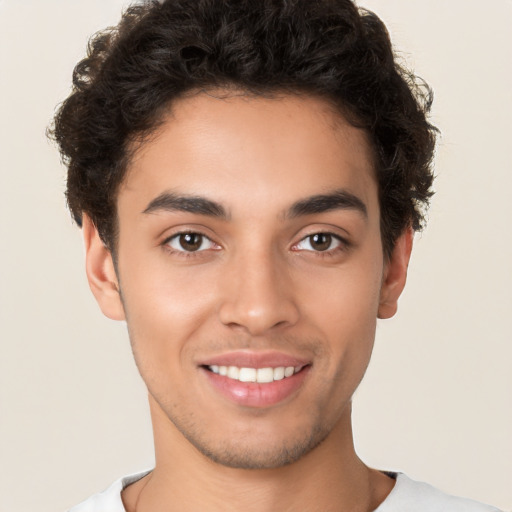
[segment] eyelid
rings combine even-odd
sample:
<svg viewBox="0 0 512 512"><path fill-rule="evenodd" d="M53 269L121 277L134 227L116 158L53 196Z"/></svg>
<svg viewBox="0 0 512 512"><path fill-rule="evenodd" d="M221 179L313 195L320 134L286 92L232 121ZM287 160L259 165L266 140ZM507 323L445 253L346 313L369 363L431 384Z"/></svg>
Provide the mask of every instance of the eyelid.
<svg viewBox="0 0 512 512"><path fill-rule="evenodd" d="M182 227L172 233L164 238L164 240L159 244L169 251L177 253L182 256L192 256L196 253L202 253L209 250L219 250L223 247L214 240L211 236L207 234L199 227ZM301 251L314 253L327 256L337 252L347 250L352 246L352 242L346 237L334 231L332 227L318 227L308 230L309 232L303 233L300 239L291 246L291 250L297 252ZM204 248L200 248L194 251L187 251L186 249L171 246L170 242L179 239L179 237L187 234L191 234L200 236L209 243L209 247ZM297 247L312 237L319 234L328 235L336 242L336 247L330 248L323 251L315 249L311 247L310 249Z"/></svg>
<svg viewBox="0 0 512 512"><path fill-rule="evenodd" d="M195 254L204 252L208 250L217 250L221 248L211 237L207 235L199 229L182 229L178 231L173 233L165 238L161 243L166 249L172 252L187 256ZM172 246L171 243L174 240L179 240L179 237L189 234L197 235L208 241L211 246L203 249L200 248L194 251L188 251L182 248Z"/></svg>
<svg viewBox="0 0 512 512"><path fill-rule="evenodd" d="M337 247L331 248L324 251L315 251L314 248L308 249L301 249L304 250L309 250L315 252L328 252L334 250L341 245L345 245L348 243L340 237L340 236L330 232L324 231L317 232L306 235L300 239L297 243L292 246L296 247L316 235L326 235L331 237L333 242L334 241L338 243Z"/></svg>
<svg viewBox="0 0 512 512"><path fill-rule="evenodd" d="M339 233L342 228L334 226L317 225L319 226L311 226L303 233L298 242L295 242L290 248L293 252L313 255L314 257L327 258L341 255L343 253L349 250L353 247L353 243L350 238ZM332 236L333 241L339 242L334 247L323 250L315 250L313 247L309 248L301 248L299 244L302 244L315 235L319 235L319 234Z"/></svg>

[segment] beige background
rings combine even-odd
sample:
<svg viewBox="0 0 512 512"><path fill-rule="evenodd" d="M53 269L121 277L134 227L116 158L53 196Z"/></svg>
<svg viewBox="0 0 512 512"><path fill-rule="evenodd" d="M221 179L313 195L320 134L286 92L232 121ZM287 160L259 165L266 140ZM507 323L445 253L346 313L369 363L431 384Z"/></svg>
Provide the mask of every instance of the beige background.
<svg viewBox="0 0 512 512"><path fill-rule="evenodd" d="M511 152L512 86L512 1L470 2L463 0L368 0L363 4L381 14L396 44L413 67L436 88L434 120L444 132L437 159L437 190L427 231L417 239L408 285L397 318L379 325L376 349L367 377L355 398L356 446L364 460L377 467L404 471L449 491L512 510L512 337L510 330L512 303L512 161ZM68 94L72 66L82 55L89 34L117 20L123 0L0 0L0 241L0 332L1 348L0 501L2 510L17 512L46 512L63 510L108 485L114 478L152 465L152 442L144 389L133 365L124 326L102 318L84 279L82 242L63 205L64 174L56 150L45 141L44 131L56 104Z"/></svg>

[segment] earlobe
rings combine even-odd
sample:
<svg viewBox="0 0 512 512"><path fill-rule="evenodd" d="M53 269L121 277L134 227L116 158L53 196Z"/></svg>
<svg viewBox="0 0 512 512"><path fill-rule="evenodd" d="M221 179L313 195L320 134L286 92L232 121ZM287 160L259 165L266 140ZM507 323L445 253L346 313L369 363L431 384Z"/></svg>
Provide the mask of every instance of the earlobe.
<svg viewBox="0 0 512 512"><path fill-rule="evenodd" d="M82 226L86 256L86 272L90 288L98 303L103 313L109 318L116 320L124 320L125 316L120 294L118 281L111 253L104 244L100 237L96 228L90 218L84 214Z"/></svg>
<svg viewBox="0 0 512 512"><path fill-rule="evenodd" d="M412 249L414 232L411 228L407 228L396 241L395 245L390 258L385 265L383 280L380 295L380 299L378 313L378 318L384 319L393 317L397 310L398 304L398 300L405 286L408 266Z"/></svg>

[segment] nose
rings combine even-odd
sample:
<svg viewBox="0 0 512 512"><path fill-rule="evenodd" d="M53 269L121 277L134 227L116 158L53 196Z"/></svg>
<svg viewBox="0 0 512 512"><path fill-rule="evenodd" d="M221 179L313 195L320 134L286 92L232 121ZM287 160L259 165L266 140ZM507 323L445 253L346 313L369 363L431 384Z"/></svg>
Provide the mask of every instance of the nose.
<svg viewBox="0 0 512 512"><path fill-rule="evenodd" d="M254 252L229 263L230 267L223 275L221 284L223 300L219 310L219 318L224 325L237 329L242 329L252 336L263 335L268 332L279 328L283 329L293 325L299 320L299 310L294 296L293 281L285 262L279 261L278 257L263 253L258 254Z"/></svg>

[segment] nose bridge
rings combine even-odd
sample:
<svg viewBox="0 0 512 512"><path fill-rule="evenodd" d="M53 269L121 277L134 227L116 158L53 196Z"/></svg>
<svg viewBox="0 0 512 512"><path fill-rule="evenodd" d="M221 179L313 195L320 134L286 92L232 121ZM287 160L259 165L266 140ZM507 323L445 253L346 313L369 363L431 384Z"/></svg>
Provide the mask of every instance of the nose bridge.
<svg viewBox="0 0 512 512"><path fill-rule="evenodd" d="M298 310L294 301L292 281L279 254L270 247L266 249L259 248L239 254L230 260L229 267L223 275L223 302L220 309L220 319L225 325L243 327L252 335L262 334L268 330L278 326L292 325L298 320Z"/></svg>

